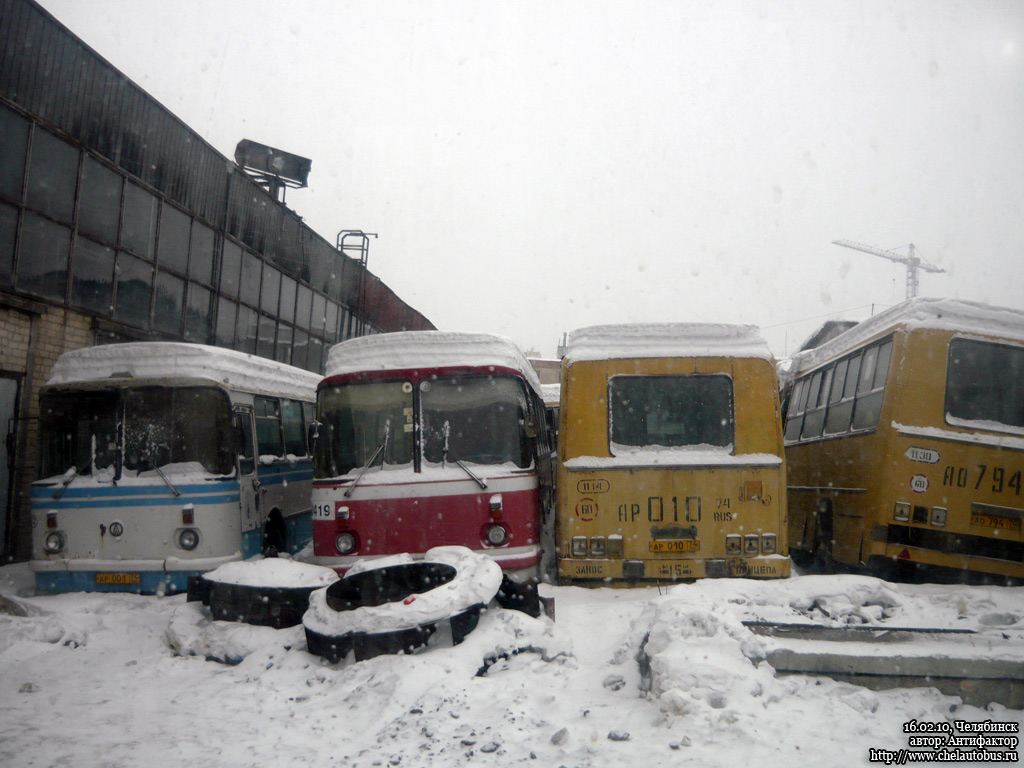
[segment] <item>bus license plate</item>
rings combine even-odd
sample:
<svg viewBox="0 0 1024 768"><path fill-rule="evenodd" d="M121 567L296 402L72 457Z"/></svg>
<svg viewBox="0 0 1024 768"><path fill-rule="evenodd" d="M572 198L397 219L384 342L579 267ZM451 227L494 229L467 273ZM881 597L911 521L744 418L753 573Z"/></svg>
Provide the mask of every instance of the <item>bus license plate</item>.
<svg viewBox="0 0 1024 768"><path fill-rule="evenodd" d="M652 553L670 553L695 552L700 550L700 544L699 540L693 539L674 539L672 540L655 540L649 542L649 551Z"/></svg>
<svg viewBox="0 0 1024 768"><path fill-rule="evenodd" d="M971 513L971 524L995 529L1021 532L1021 519L1000 517L993 515L977 513Z"/></svg>
<svg viewBox="0 0 1024 768"><path fill-rule="evenodd" d="M95 577L95 583L105 585L137 585L141 584L141 573L97 573Z"/></svg>

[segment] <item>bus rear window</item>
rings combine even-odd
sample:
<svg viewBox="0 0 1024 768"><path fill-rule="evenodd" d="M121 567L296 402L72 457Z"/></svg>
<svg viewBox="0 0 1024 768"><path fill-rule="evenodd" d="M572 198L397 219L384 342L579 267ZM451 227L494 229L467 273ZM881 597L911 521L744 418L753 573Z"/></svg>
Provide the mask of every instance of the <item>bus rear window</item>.
<svg viewBox="0 0 1024 768"><path fill-rule="evenodd" d="M609 379L609 428L613 454L616 446L627 447L717 448L731 450L734 440L733 389L731 377L724 375L697 375L615 376Z"/></svg>
<svg viewBox="0 0 1024 768"><path fill-rule="evenodd" d="M969 339L955 339L950 342L948 355L945 410L947 423L957 426L970 422L971 426L997 430L1004 429L1017 432L1024 427L1024 348Z"/></svg>

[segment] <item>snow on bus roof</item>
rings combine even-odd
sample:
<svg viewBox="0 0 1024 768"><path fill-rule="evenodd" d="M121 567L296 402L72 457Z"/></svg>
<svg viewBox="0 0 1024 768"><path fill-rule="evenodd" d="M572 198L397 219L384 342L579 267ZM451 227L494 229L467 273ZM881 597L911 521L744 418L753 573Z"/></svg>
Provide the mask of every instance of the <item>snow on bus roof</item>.
<svg viewBox="0 0 1024 768"><path fill-rule="evenodd" d="M924 328L954 331L983 336L994 336L1010 340L1024 341L1024 311L955 299L918 297L898 304L856 325L819 346L794 355L792 367L794 371L812 368L833 357L855 348L892 328L901 327L911 330Z"/></svg>
<svg viewBox="0 0 1024 768"><path fill-rule="evenodd" d="M570 362L585 360L680 357L728 357L759 358L775 362L767 344L756 326L747 325L685 323L665 323L661 324L637 324L592 326L574 331L568 337L566 360Z"/></svg>
<svg viewBox="0 0 1024 768"><path fill-rule="evenodd" d="M409 370L421 368L473 366L510 368L521 373L535 391L541 393L541 385L535 370L518 346L508 338L484 333L432 331L403 331L360 337L342 342L332 347L329 351L325 368L326 376L386 370Z"/></svg>
<svg viewBox="0 0 1024 768"><path fill-rule="evenodd" d="M130 342L84 348L62 354L55 363L48 381L49 385L103 380L128 375L136 379L155 378L198 378L211 379L237 390L269 393L311 401L322 376L275 361L238 351L205 345L180 342Z"/></svg>

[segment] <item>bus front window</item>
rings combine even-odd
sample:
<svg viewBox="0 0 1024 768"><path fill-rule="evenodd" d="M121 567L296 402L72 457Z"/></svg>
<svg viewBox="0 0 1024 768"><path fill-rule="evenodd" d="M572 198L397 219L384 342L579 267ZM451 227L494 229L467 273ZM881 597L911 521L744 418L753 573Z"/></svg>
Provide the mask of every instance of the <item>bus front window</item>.
<svg viewBox="0 0 1024 768"><path fill-rule="evenodd" d="M734 434L732 379L723 375L663 375L641 376L626 375L610 377L608 386L611 451L651 447L732 450Z"/></svg>
<svg viewBox="0 0 1024 768"><path fill-rule="evenodd" d="M95 475L97 479L113 480L117 470L117 429L118 395L113 389L100 391L56 392L43 395L40 405L40 479L62 475L70 471L83 476Z"/></svg>
<svg viewBox="0 0 1024 768"><path fill-rule="evenodd" d="M1024 429L1024 348L969 339L953 339L949 345L945 409L947 422L953 425L1012 432L1019 435Z"/></svg>
<svg viewBox="0 0 1024 768"><path fill-rule="evenodd" d="M207 473L226 475L233 471L233 458L230 448L230 404L225 394L218 389L199 387L141 387L123 390L125 418L124 439L125 444L124 469L140 472L170 465L198 464Z"/></svg>
<svg viewBox="0 0 1024 768"><path fill-rule="evenodd" d="M450 377L420 382L420 395L424 461L434 464L462 461L475 464L496 465L511 463L526 469L531 463L529 444L525 434L526 400L522 388L514 378L501 376L476 376L472 377Z"/></svg>
<svg viewBox="0 0 1024 768"><path fill-rule="evenodd" d="M411 465L413 457L413 388L409 381L345 384L321 390L318 410L321 422L314 463L315 477L339 477L369 466L398 467Z"/></svg>

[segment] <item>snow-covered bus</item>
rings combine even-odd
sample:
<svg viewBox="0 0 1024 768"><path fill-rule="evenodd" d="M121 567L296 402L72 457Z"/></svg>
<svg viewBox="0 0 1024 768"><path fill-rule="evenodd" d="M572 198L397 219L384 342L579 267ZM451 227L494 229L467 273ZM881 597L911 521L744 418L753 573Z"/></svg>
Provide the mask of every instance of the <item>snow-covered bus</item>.
<svg viewBox="0 0 1024 768"><path fill-rule="evenodd" d="M168 593L187 590L188 577L210 571L226 562L268 552L295 552L308 545L312 534L310 498L312 467L306 444L307 425L312 419L319 375L247 354L203 345L172 342L137 342L93 347L66 353L57 360L39 401L40 455L36 481L31 492L33 537L31 565L40 591L120 591Z"/></svg>
<svg viewBox="0 0 1024 768"><path fill-rule="evenodd" d="M759 332L751 326L696 324L642 324L585 328L570 334L562 366L557 488L558 581L594 585L633 585L709 577L783 578L791 573L787 549L785 468L775 362Z"/></svg>
<svg viewBox="0 0 1024 768"><path fill-rule="evenodd" d="M492 557L511 579L523 581L539 574L542 519L551 502L552 449L546 424L543 396L537 374L514 342L489 334L421 331L375 335L345 341L329 350L324 381L319 385L313 483L314 561L344 574L357 560L409 552L414 558L439 545L460 545Z"/></svg>
<svg viewBox="0 0 1024 768"><path fill-rule="evenodd" d="M964 301L919 298L896 306L793 358L789 374L785 438L788 469L790 545L795 553L828 568L832 561L886 575L947 580L1024 579L1024 312Z"/></svg>

